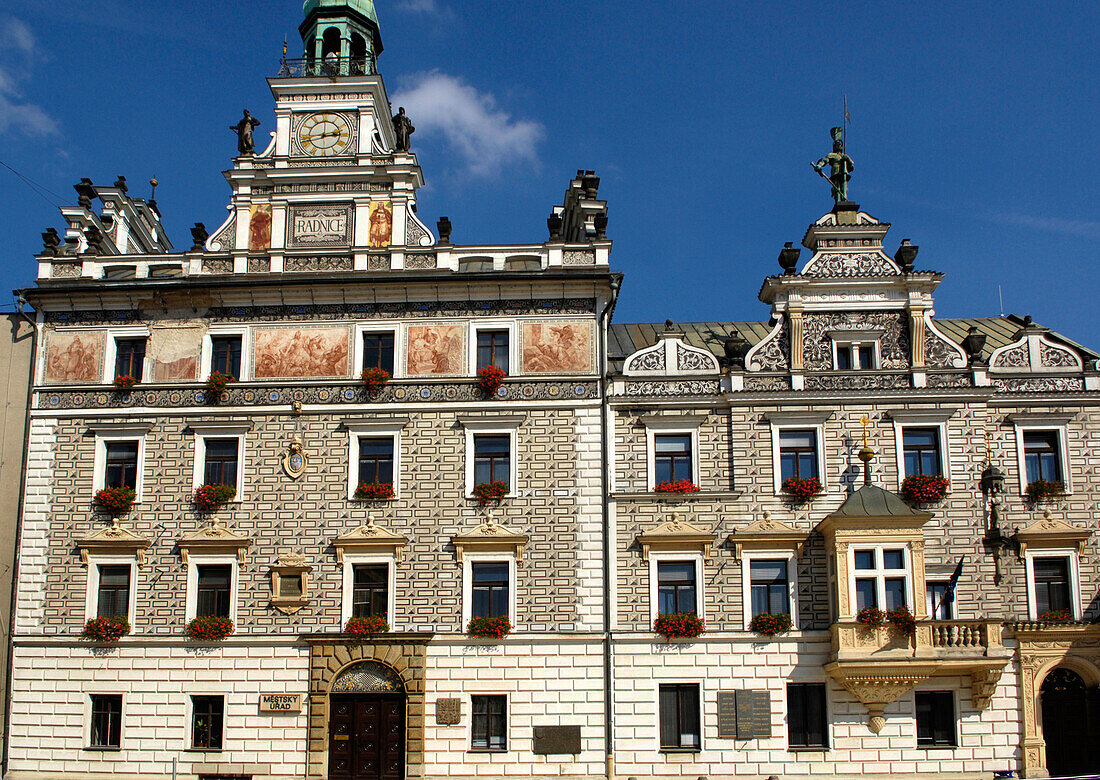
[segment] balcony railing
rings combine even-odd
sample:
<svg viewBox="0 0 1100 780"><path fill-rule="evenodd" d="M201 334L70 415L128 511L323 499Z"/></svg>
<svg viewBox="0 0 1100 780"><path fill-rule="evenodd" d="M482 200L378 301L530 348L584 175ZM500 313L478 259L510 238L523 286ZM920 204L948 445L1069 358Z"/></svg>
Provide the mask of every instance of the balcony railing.
<svg viewBox="0 0 1100 780"><path fill-rule="evenodd" d="M329 57L322 59L283 59L275 78L306 78L327 77L331 78L372 75L376 72L374 56L371 52L360 56L348 57Z"/></svg>
<svg viewBox="0 0 1100 780"><path fill-rule="evenodd" d="M923 620L916 623L914 633L910 635L893 626L887 625L877 628L870 628L854 622L837 623L832 626L834 656L835 660L879 658L885 659L896 653L916 657L932 657L943 659L999 656L1004 650L1001 639L1001 624L995 621L972 620L934 621Z"/></svg>

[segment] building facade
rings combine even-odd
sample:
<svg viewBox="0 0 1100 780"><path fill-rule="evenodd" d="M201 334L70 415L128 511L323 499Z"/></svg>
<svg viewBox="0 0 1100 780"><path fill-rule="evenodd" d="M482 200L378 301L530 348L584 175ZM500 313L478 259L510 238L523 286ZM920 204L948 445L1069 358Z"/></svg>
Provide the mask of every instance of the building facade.
<svg viewBox="0 0 1100 780"><path fill-rule="evenodd" d="M37 311L37 343L17 571L7 773L10 778L312 778L668 776L1053 773L1096 771L1100 663L1099 478L1090 442L1100 428L1098 354L1025 319L939 320L932 307L942 274L914 270L917 248L904 241L892 259L883 248L889 226L844 200L806 231L807 260L789 244L758 295L771 309L767 322L612 324L621 275L611 271L606 209L595 173L580 170L549 217L547 240L524 245L453 246L446 217L432 231L415 211L423 175L409 145L411 122L391 109L377 63L383 45L373 3L307 0L301 30L306 56L282 62L271 80L276 126L263 145L247 112L239 124L227 219L211 233L196 223L190 250L174 252L154 203L83 179L63 233L45 232L37 285L23 292Z"/></svg>

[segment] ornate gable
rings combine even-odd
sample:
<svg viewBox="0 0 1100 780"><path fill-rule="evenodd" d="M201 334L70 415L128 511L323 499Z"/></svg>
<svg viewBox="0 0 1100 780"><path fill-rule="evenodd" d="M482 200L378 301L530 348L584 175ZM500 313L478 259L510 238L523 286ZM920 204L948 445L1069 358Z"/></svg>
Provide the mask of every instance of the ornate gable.
<svg viewBox="0 0 1100 780"><path fill-rule="evenodd" d="M409 541L406 537L393 532L378 523L372 518L368 518L368 522L334 539L332 544L336 549L338 563L343 564L345 552L366 554L379 553L391 555L399 562L403 560L403 549Z"/></svg>
<svg viewBox="0 0 1100 780"><path fill-rule="evenodd" d="M717 358L708 351L691 346L684 342L685 333L667 330L659 335L657 344L639 350L627 357L624 363L624 376L642 376L665 375L671 376L694 375L716 375L721 371ZM672 325L668 322L666 328Z"/></svg>
<svg viewBox="0 0 1100 780"><path fill-rule="evenodd" d="M1075 351L1064 345L1056 343L1049 338L1047 330L1034 325L1026 317L1024 326L1017 335L1017 341L994 350L990 358L990 371L996 373L1021 372L1053 372L1080 371L1084 367L1081 358Z"/></svg>
<svg viewBox="0 0 1100 780"><path fill-rule="evenodd" d="M244 564L247 549L251 546L252 541L250 537L237 533L221 525L219 521L215 518L210 525L203 528L191 535L179 540L178 544L183 562L188 563L190 554L213 555L235 554L240 564Z"/></svg>

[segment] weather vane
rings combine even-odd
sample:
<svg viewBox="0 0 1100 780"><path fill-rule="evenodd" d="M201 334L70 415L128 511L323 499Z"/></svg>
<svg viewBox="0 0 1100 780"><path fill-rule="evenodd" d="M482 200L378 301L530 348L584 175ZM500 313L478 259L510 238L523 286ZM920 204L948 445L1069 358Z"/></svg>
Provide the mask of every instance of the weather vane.
<svg viewBox="0 0 1100 780"><path fill-rule="evenodd" d="M870 419L868 415L864 414L859 420L863 428L862 439L862 443L864 448L868 447L868 428L870 423Z"/></svg>

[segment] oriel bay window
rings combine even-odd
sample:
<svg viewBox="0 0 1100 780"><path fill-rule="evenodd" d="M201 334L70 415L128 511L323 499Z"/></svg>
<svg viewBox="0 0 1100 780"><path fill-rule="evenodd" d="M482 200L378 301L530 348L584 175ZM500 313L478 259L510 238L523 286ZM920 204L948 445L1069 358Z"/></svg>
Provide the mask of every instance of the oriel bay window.
<svg viewBox="0 0 1100 780"><path fill-rule="evenodd" d="M233 569L232 564L198 564L196 568L196 617L214 616L231 617L231 592Z"/></svg>
<svg viewBox="0 0 1100 780"><path fill-rule="evenodd" d="M510 459L511 437L506 434L501 435L489 434L475 434L473 438L474 454L474 462L473 477L474 485L498 481L502 482L510 489Z"/></svg>
<svg viewBox="0 0 1100 780"><path fill-rule="evenodd" d="M701 739L699 693L699 684L661 684L659 688L659 716L660 746L662 751L698 751L701 747Z"/></svg>
<svg viewBox="0 0 1100 780"><path fill-rule="evenodd" d="M89 744L90 749L110 750L120 748L121 742L122 702L123 698L122 694L92 694L91 699L91 724Z"/></svg>
<svg viewBox="0 0 1100 780"><path fill-rule="evenodd" d="M694 476L692 472L692 436L688 434L655 434L653 438L654 442L654 484L684 480L694 483Z"/></svg>
<svg viewBox="0 0 1100 780"><path fill-rule="evenodd" d="M657 566L657 593L658 597L657 614L697 613L696 566L695 561L658 561Z"/></svg>
<svg viewBox="0 0 1100 780"><path fill-rule="evenodd" d="M905 476L937 476L941 475L941 460L939 436L939 431L935 428L907 428L903 429L902 437L903 441L903 453Z"/></svg>
<svg viewBox="0 0 1100 780"><path fill-rule="evenodd" d="M780 442L779 450L780 470L781 482L791 477L803 479L819 478L819 468L817 452L817 433L814 429L802 430L782 429L779 434Z"/></svg>
<svg viewBox="0 0 1100 780"><path fill-rule="evenodd" d="M353 584L351 617L380 617L386 615L388 610L388 587L389 573L387 564L355 564L353 568Z"/></svg>
<svg viewBox="0 0 1100 780"><path fill-rule="evenodd" d="M500 617L509 616L510 602L509 588L510 584L509 567L508 562L472 562L471 567L471 586L470 617Z"/></svg>
<svg viewBox="0 0 1100 780"><path fill-rule="evenodd" d="M507 747L507 697L502 695L473 695L471 699L472 710L471 727L471 749L477 751L505 751Z"/></svg>
<svg viewBox="0 0 1100 780"><path fill-rule="evenodd" d="M211 337L211 357L210 374L218 373L240 379L241 373L242 337L237 335Z"/></svg>
<svg viewBox="0 0 1100 780"><path fill-rule="evenodd" d="M884 610L890 610L908 606L908 581L909 577L905 548L890 548L876 547L868 549L857 549L853 551L854 586L856 607L857 611L866 608L873 607Z"/></svg>
<svg viewBox="0 0 1100 780"><path fill-rule="evenodd" d="M387 437L359 437L358 478L360 484L394 484L394 439L391 435Z"/></svg>

